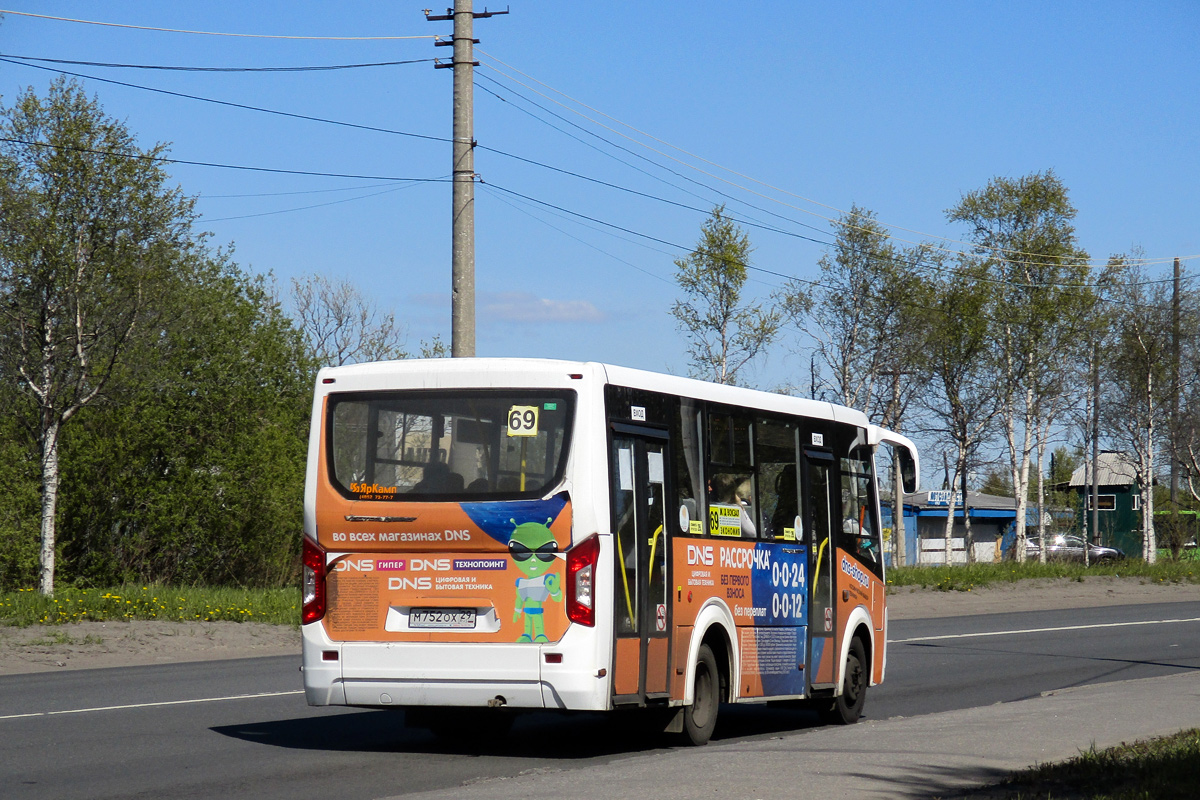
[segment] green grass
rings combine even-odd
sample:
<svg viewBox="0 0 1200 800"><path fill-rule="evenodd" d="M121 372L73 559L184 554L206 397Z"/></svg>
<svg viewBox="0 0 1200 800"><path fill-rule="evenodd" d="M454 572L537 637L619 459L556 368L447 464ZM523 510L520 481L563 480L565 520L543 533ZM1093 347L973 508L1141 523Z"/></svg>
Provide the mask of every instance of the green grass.
<svg viewBox="0 0 1200 800"><path fill-rule="evenodd" d="M1018 774L996 787L989 797L1048 800L1052 798L1088 798L1095 800L1191 799L1197 796L1197 778L1200 774L1200 729L1192 729L1172 736L1128 744L1101 751L1093 748L1066 762L1039 766Z"/></svg>
<svg viewBox="0 0 1200 800"><path fill-rule="evenodd" d="M156 620L177 621L217 621L256 622L299 626L299 593L297 589L174 588L154 585L135 585L109 589L62 589L52 599L32 590L0 593L0 624L23 627L41 624L66 624L85 620L106 621Z"/></svg>
<svg viewBox="0 0 1200 800"><path fill-rule="evenodd" d="M1118 562L1108 562L1087 567L1079 563L1055 562L1044 564L1037 562L1018 563L1009 561L968 565L895 567L887 571L887 584L891 587L911 586L946 591L969 591L993 584L1014 582L1023 580L1064 578L1081 581L1088 577L1109 576L1138 579L1145 583L1200 583L1200 562L1193 560L1162 560L1152 565L1138 559L1128 559Z"/></svg>

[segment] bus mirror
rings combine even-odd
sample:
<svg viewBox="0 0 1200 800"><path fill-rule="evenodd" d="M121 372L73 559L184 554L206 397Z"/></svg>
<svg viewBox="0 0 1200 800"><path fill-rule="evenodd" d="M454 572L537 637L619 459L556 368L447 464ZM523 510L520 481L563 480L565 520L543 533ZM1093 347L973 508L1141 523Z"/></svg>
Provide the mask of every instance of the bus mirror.
<svg viewBox="0 0 1200 800"><path fill-rule="evenodd" d="M897 446L895 451L899 458L899 462L903 487L903 491L908 494L915 493L918 488L917 475L915 461L913 454L907 447Z"/></svg>

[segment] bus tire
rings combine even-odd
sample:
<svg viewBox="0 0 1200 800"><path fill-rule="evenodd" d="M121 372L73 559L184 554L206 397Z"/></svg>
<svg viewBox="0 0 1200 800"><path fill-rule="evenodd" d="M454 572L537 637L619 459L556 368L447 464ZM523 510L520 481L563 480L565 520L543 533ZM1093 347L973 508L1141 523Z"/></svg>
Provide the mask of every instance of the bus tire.
<svg viewBox="0 0 1200 800"><path fill-rule="evenodd" d="M824 722L828 724L838 724L847 725L856 723L860 719L864 707L869 680L868 666L861 638L856 636L851 641L845 664L841 694L837 696L821 715Z"/></svg>
<svg viewBox="0 0 1200 800"><path fill-rule="evenodd" d="M706 744L714 731L720 702L720 677L716 659L710 647L702 643L698 651L693 684L693 702L684 709L684 735L690 744L698 746Z"/></svg>

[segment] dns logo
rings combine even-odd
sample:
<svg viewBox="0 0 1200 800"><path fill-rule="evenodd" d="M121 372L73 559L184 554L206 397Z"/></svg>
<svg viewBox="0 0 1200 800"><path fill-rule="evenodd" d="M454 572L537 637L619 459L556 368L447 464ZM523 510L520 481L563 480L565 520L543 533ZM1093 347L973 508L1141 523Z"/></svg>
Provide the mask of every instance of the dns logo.
<svg viewBox="0 0 1200 800"><path fill-rule="evenodd" d="M687 547L687 565L697 565L712 566L714 562L713 546L709 545L702 546L689 544Z"/></svg>
<svg viewBox="0 0 1200 800"><path fill-rule="evenodd" d="M334 566L334 570L340 572L348 572L352 571L365 572L369 572L374 571L375 564L373 559L365 558L356 560L347 558L337 562Z"/></svg>

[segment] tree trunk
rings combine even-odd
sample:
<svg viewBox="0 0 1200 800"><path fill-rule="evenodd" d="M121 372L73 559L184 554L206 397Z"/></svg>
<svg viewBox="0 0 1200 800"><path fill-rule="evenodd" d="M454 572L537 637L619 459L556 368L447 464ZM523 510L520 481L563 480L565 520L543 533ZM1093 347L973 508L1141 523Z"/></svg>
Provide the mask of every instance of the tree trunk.
<svg viewBox="0 0 1200 800"><path fill-rule="evenodd" d="M963 506L964 530L964 546L966 563L971 564L975 563L974 545L969 510L968 475L965 462L960 471L960 478Z"/></svg>
<svg viewBox="0 0 1200 800"><path fill-rule="evenodd" d="M949 482L949 498L947 508L947 517L944 530L944 562L948 567L952 562L952 539L954 524L954 510L955 506L954 497L955 490L953 488L957 478L956 474L953 479Z"/></svg>
<svg viewBox="0 0 1200 800"><path fill-rule="evenodd" d="M1143 558L1149 565L1157 562L1157 548L1153 516L1154 512L1153 494L1155 431L1154 416L1156 412L1153 402L1153 377L1147 379L1148 419L1145 443L1145 466L1144 477L1141 483L1142 506Z"/></svg>
<svg viewBox="0 0 1200 800"><path fill-rule="evenodd" d="M41 510L41 553L40 592L47 596L54 596L56 530L55 523L59 476L58 444L59 420L51 420L44 425L41 438L42 495Z"/></svg>
<svg viewBox="0 0 1200 800"><path fill-rule="evenodd" d="M1015 409L1009 409L1010 416L1006 423L1006 430L1010 455L1010 468L1016 505L1016 515L1014 523L1015 541L1014 546L1018 561L1025 561L1025 542L1027 538L1027 519L1029 474L1033 439L1033 424L1031 411L1034 398L1031 389L1026 389L1023 425L1023 440L1019 448L1016 439L1015 423L1016 419Z"/></svg>
<svg viewBox="0 0 1200 800"><path fill-rule="evenodd" d="M1038 493L1037 498L1038 532L1039 538L1044 540L1046 533L1045 487L1044 465L1043 454L1043 446L1039 445L1037 464L1038 474Z"/></svg>

